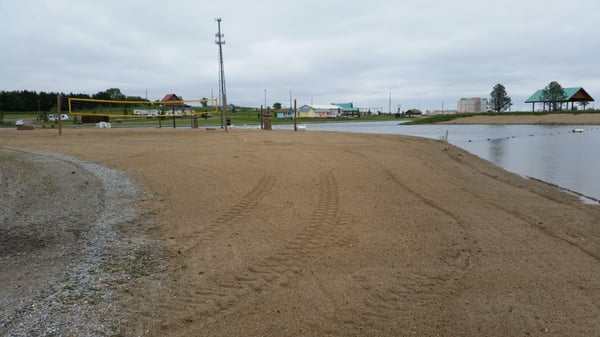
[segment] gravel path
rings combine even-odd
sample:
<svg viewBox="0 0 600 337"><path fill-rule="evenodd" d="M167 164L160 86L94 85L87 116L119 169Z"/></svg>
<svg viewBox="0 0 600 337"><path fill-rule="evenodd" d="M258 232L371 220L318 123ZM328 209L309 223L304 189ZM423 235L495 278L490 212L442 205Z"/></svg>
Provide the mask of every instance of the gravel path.
<svg viewBox="0 0 600 337"><path fill-rule="evenodd" d="M115 336L128 319L126 312L119 310L129 289L149 277L160 245L156 242L146 239L143 234L149 223L140 217L137 206L145 197L131 181L126 173L58 154L29 152L0 146L0 271L0 336Z"/></svg>

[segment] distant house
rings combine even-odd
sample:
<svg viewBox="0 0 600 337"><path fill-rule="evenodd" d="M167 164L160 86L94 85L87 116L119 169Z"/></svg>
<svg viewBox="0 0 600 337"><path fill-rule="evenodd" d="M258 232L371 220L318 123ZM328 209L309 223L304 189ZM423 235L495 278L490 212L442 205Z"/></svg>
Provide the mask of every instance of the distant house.
<svg viewBox="0 0 600 337"><path fill-rule="evenodd" d="M411 117L421 116L423 112L418 109L409 109L411 110L407 110L405 113L406 116Z"/></svg>
<svg viewBox="0 0 600 337"><path fill-rule="evenodd" d="M563 88L565 95L563 99L558 101L562 108L562 104L566 103L568 109L569 101L571 104L571 110L574 110L574 102L592 102L595 100L581 87L574 87L572 88ZM543 98L543 90L538 90L524 102L526 103L532 103L532 111L535 111L535 103L543 103L543 110L546 110L546 105L552 103L548 100Z"/></svg>
<svg viewBox="0 0 600 337"><path fill-rule="evenodd" d="M303 105L297 109L297 117L300 118L310 118L315 117L315 114L313 108L309 105Z"/></svg>
<svg viewBox="0 0 600 337"><path fill-rule="evenodd" d="M350 103L332 103L332 105L338 106L340 109L340 115L343 116L360 116L360 113L359 108L354 107L352 102L348 102Z"/></svg>
<svg viewBox="0 0 600 337"><path fill-rule="evenodd" d="M335 118L339 116L341 112L341 108L336 105L304 105L299 108L297 112L298 114L298 118Z"/></svg>
<svg viewBox="0 0 600 337"><path fill-rule="evenodd" d="M178 115L191 113L192 111L191 107L183 102L182 98L173 93L171 93L164 96L160 102L166 114L173 114Z"/></svg>
<svg viewBox="0 0 600 337"><path fill-rule="evenodd" d="M277 118L283 119L288 118L293 118L293 108L287 108L289 109L283 108L282 109L276 110L274 112Z"/></svg>
<svg viewBox="0 0 600 337"><path fill-rule="evenodd" d="M170 94L166 94L161 101L161 102L165 102L166 105L168 102L181 101L183 100L180 97L173 93L168 93Z"/></svg>
<svg viewBox="0 0 600 337"><path fill-rule="evenodd" d="M341 108L335 105L316 105L318 106L313 106L313 109L315 109L316 117L323 118L335 118L341 114Z"/></svg>
<svg viewBox="0 0 600 337"><path fill-rule="evenodd" d="M167 109L180 109L184 107L184 105L181 98L175 94L174 93L170 93L166 95L160 100L161 105Z"/></svg>

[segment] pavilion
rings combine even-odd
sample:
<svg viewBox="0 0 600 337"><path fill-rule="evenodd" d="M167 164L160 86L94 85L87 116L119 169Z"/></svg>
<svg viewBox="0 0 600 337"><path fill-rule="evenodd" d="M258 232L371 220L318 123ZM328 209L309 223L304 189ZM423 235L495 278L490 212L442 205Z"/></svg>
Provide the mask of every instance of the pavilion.
<svg viewBox="0 0 600 337"><path fill-rule="evenodd" d="M595 100L581 87L574 87L572 88L563 88L564 92L564 99L557 102L561 104L561 108L563 103L567 103L567 109L570 101L571 105L571 110L574 110L574 102L592 102ZM544 109L545 111L546 104L551 104L550 100L543 98L543 90L538 90L530 97L524 103L532 103L532 111L535 112L535 103L543 103Z"/></svg>

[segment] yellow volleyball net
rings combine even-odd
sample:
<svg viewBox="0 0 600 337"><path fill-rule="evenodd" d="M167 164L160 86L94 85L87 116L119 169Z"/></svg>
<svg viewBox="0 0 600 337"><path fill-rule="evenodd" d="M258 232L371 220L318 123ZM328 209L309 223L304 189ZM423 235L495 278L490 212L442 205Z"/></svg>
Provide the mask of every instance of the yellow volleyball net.
<svg viewBox="0 0 600 337"><path fill-rule="evenodd" d="M115 118L147 118L178 117L213 114L217 114L219 111L217 99L203 99L181 100L158 101L140 100L108 100L70 97L68 100L68 111L70 115L77 116L91 116Z"/></svg>

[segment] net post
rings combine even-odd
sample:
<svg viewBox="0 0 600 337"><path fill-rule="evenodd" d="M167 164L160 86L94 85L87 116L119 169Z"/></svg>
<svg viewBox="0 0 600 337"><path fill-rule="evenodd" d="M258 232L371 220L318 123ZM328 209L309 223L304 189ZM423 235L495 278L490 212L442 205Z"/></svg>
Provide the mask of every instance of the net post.
<svg viewBox="0 0 600 337"><path fill-rule="evenodd" d="M57 95L57 112L58 126L59 136L63 135L62 134L62 123L61 98L61 94Z"/></svg>
<svg viewBox="0 0 600 337"><path fill-rule="evenodd" d="M297 122L297 106L296 99L294 99L293 115L294 127L294 131L298 131Z"/></svg>

